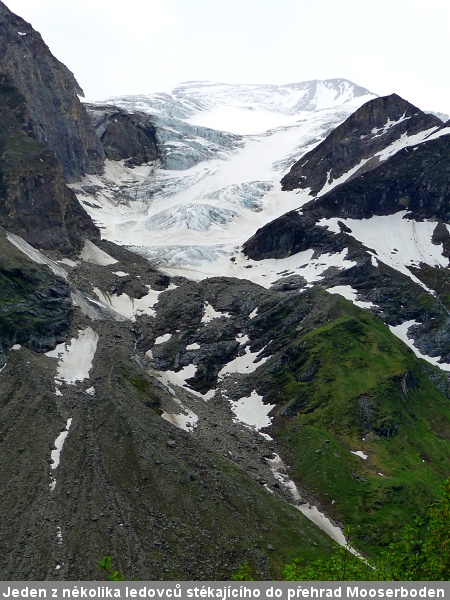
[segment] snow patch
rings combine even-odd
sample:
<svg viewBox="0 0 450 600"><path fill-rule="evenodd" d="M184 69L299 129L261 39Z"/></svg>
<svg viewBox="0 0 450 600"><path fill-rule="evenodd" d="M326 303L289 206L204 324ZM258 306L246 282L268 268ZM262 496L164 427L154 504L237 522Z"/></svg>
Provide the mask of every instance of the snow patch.
<svg viewBox="0 0 450 600"><path fill-rule="evenodd" d="M332 294L338 294L353 302L356 305L362 308L369 309L374 308L378 308L373 303L357 300L358 292L349 285L343 285L339 286L335 286L327 289L326 291Z"/></svg>
<svg viewBox="0 0 450 600"><path fill-rule="evenodd" d="M166 334L159 336L155 339L154 345L158 345L164 343L168 341L172 338L172 334L170 333L166 333Z"/></svg>
<svg viewBox="0 0 450 600"><path fill-rule="evenodd" d="M329 173L326 182L320 191L319 196L324 195L332 189L343 183L360 170L371 158L371 157L362 160L348 171L337 178L333 180L331 177L331 170Z"/></svg>
<svg viewBox="0 0 450 600"><path fill-rule="evenodd" d="M238 373L245 374L252 373L272 357L263 357L258 362L254 362L259 355L264 349L252 353L249 346L247 346L243 355L237 357L222 367L218 374L219 379L223 379L227 375L234 373Z"/></svg>
<svg viewBox="0 0 450 600"><path fill-rule="evenodd" d="M364 451L357 450L359 451L351 451L351 453L367 461L368 455L363 452Z"/></svg>
<svg viewBox="0 0 450 600"><path fill-rule="evenodd" d="M42 264L48 266L54 274L67 279L68 275L66 271L55 262L51 260L34 248L19 236L8 232L6 232L6 236L9 241L34 262L38 264Z"/></svg>
<svg viewBox="0 0 450 600"><path fill-rule="evenodd" d="M153 306L157 303L159 295L162 292L149 289L148 294L138 299L131 297L124 293L119 295L106 293L95 287L94 292L103 304L109 304L112 309L117 313L128 319L134 321L137 316L144 314L152 316L156 314Z"/></svg>
<svg viewBox="0 0 450 600"><path fill-rule="evenodd" d="M89 373L92 367L92 363L96 350L99 336L92 328L88 327L87 329L79 330L78 338L73 338L68 344L64 343L57 345L55 349L44 354L49 357L58 359L57 374L55 381L64 382L73 385L77 382L89 378Z"/></svg>
<svg viewBox="0 0 450 600"><path fill-rule="evenodd" d="M422 354L418 348L414 344L413 339L408 337L408 332L411 327L415 325L419 325L421 324L413 320L409 320L411 321L406 321L401 324L397 326L393 326L389 325L390 331L410 347L413 351L417 357L421 358L445 371L450 371L450 364L448 363L439 362L441 357L432 357Z"/></svg>
<svg viewBox="0 0 450 600"><path fill-rule="evenodd" d="M58 544L61 545L63 544L63 534L61 529L62 528L58 526L56 536ZM59 564L58 566L55 568L58 568Z"/></svg>
<svg viewBox="0 0 450 600"><path fill-rule="evenodd" d="M55 440L54 444L55 448L51 452L51 469L53 470L57 469L60 463L61 453L63 446L68 434L70 427L72 423L72 418L68 418L66 424L65 429L61 431ZM54 491L57 482L55 476L50 477L51 480L49 485L50 491Z"/></svg>
<svg viewBox="0 0 450 600"><path fill-rule="evenodd" d="M197 369L197 365L191 364L184 367L178 371L160 371L157 376L160 382L169 386L171 385L175 385L186 388L187 390L192 391L186 382L186 380L191 378L195 376Z"/></svg>
<svg viewBox="0 0 450 600"><path fill-rule="evenodd" d="M186 350L197 350L201 348L200 344L196 343L193 343L186 346Z"/></svg>
<svg viewBox="0 0 450 600"><path fill-rule="evenodd" d="M401 150L421 143L427 141L430 137L439 127L435 126L427 130L411 135L409 135L405 132L396 140L391 144L374 155L374 157L378 157L380 161L385 161Z"/></svg>
<svg viewBox="0 0 450 600"><path fill-rule="evenodd" d="M253 427L258 431L271 425L272 418L268 416L275 405L267 404L263 404L263 397L261 396L255 390L251 392L250 397L243 397L236 401L230 400L233 412L236 414L237 420Z"/></svg>
<svg viewBox="0 0 450 600"><path fill-rule="evenodd" d="M204 312L200 323L206 324L214 319L224 317L228 318L231 316L229 313L216 311L213 306L206 301L204 307Z"/></svg>
<svg viewBox="0 0 450 600"><path fill-rule="evenodd" d="M411 118L412 117L406 117L406 113L404 113L398 120L394 121L393 121L388 117L386 124L383 127L379 128L373 128L371 132L373 135L374 133L373 138L380 137L386 133L390 128L402 122Z"/></svg>
<svg viewBox="0 0 450 600"><path fill-rule="evenodd" d="M113 258L108 254L99 248L89 240L86 240L82 251L80 255L80 258L88 262L90 262L99 266L106 266L114 264L118 262L117 260Z"/></svg>

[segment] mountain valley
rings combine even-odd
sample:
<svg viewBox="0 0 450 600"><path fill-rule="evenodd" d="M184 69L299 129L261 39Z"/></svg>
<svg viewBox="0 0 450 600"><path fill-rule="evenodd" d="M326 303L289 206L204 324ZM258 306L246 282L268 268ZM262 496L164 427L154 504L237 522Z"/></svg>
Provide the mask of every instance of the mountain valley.
<svg viewBox="0 0 450 600"><path fill-rule="evenodd" d="M129 580L227 580L246 562L257 579L277 579L287 561L329 557L337 543L346 544L343 529L351 525L353 545L370 561L437 497L450 461L450 124L393 94L383 98L342 78L275 86L185 82L167 93L115 98L83 105L74 76L52 55L37 32L0 2L0 40L5 51L0 62L0 571L2 580L92 580L100 577L96 562L108 554Z"/></svg>

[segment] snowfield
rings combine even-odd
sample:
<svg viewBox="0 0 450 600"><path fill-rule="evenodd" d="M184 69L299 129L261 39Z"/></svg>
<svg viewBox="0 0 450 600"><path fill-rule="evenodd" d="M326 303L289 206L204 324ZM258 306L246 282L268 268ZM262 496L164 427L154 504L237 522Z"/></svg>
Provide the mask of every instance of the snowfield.
<svg viewBox="0 0 450 600"><path fill-rule="evenodd" d="M411 273L407 266L419 266L421 262L431 266L444 267L449 267L449 259L443 256L443 244L435 245L430 242L437 222L423 221L419 222L412 219L404 218L408 211L401 211L392 215L384 216L374 216L368 219L321 219L318 224L327 228L335 233L340 231L338 221L342 222L351 229L351 235L373 251L376 260L384 263L401 272L426 289L425 285Z"/></svg>
<svg viewBox="0 0 450 600"><path fill-rule="evenodd" d="M104 175L87 175L84 180L72 185L81 203L101 229L103 238L125 245L150 259L159 267L172 274L191 276L191 270L211 262L211 271L222 272L223 260L235 254L237 248L266 223L311 199L307 191L282 192L280 182L282 176L300 156L318 144L329 132L374 95L345 80L327 80L277 86L220 84L208 82L190 82L177 86L170 94L117 98L108 100L126 110L140 110L151 114L163 149L162 164L154 163L133 168L126 167L123 161L107 161ZM184 163L174 161L174 154L192 157ZM90 247L86 260L101 260Z"/></svg>

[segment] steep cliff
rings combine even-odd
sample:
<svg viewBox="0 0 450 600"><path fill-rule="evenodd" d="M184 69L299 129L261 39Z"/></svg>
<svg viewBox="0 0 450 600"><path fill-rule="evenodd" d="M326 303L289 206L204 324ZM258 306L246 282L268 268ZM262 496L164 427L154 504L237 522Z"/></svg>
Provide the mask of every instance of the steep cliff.
<svg viewBox="0 0 450 600"><path fill-rule="evenodd" d="M8 76L0 75L0 224L6 229L23 237L30 243L41 248L51 249L55 248L68 252L82 247L85 238L99 239L98 229L78 202L76 196L65 184L61 165L48 145L29 135L29 130L33 125L30 109L25 97L18 89L13 79Z"/></svg>
<svg viewBox="0 0 450 600"><path fill-rule="evenodd" d="M0 229L0 368L4 365L7 351L14 345L26 345L33 350L39 352L49 349L65 338L68 333L73 310L69 287L63 279L33 263L7 240L4 231Z"/></svg>
<svg viewBox="0 0 450 600"><path fill-rule="evenodd" d="M22 126L30 138L46 143L55 154L62 167L65 178L72 181L79 179L84 173L91 173L101 168L103 153L101 145L88 118L84 107L79 100L78 95L84 95L71 72L53 56L39 34L26 21L12 13L4 4L0 1L0 74L9 76L23 97L29 112L27 120Z"/></svg>

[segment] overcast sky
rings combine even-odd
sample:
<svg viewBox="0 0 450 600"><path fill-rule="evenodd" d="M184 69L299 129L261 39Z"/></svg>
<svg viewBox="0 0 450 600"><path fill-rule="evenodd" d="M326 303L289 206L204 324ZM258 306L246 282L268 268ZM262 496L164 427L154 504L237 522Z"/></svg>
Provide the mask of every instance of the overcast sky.
<svg viewBox="0 0 450 600"><path fill-rule="evenodd" d="M450 86L448 73L450 49L450 2L444 0L250 0L4 0L7 6L32 24L41 34L53 53L73 71L88 100L100 100L116 95L161 92L182 81L203 79L231 83L287 83L338 77L346 78L382 96L394 92L423 109L450 113Z"/></svg>

